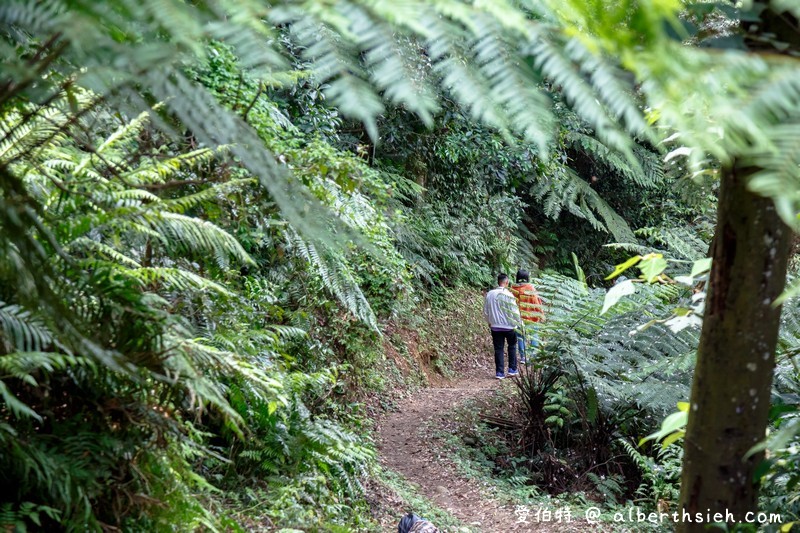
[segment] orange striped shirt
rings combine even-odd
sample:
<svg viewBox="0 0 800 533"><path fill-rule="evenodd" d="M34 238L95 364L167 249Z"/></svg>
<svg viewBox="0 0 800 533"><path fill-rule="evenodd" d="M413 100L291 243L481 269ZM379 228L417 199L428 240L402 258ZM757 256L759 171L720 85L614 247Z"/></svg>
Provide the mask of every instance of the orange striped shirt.
<svg viewBox="0 0 800 533"><path fill-rule="evenodd" d="M509 288L516 299L523 321L535 323L540 322L544 319L543 308L543 303L533 285L529 283L515 283Z"/></svg>

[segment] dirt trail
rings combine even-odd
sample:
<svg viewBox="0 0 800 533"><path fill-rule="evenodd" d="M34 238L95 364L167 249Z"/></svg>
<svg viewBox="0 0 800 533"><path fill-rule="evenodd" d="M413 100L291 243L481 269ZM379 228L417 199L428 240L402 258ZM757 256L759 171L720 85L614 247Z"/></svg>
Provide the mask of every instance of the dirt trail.
<svg viewBox="0 0 800 533"><path fill-rule="evenodd" d="M535 523L531 517L528 524L520 523L514 505L501 503L492 497L479 481L467 478L458 472L456 467L436 439L422 435L429 423L439 426L446 424L447 413L458 404L470 398L485 396L506 383L500 383L492 377L493 370L487 367L474 370L471 374L444 386L429 388L402 401L397 411L389 415L380 423L378 432L380 460L383 465L401 474L407 479L420 487L419 492L440 507L449 511L466 525L487 533L539 531L548 532L593 531L598 529L584 522L558 523Z"/></svg>

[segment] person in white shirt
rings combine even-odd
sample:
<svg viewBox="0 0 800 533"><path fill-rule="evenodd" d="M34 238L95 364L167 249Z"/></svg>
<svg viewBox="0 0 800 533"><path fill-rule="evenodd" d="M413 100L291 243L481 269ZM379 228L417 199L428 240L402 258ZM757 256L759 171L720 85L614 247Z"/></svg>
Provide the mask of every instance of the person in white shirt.
<svg viewBox="0 0 800 533"><path fill-rule="evenodd" d="M517 376L517 340L516 329L523 326L516 300L513 295L507 288L509 281L507 274L500 273L497 278L498 287L488 292L486 296L483 310L484 316L490 326L494 348L496 372L496 379ZM506 343L508 347L508 373L505 372L504 355Z"/></svg>

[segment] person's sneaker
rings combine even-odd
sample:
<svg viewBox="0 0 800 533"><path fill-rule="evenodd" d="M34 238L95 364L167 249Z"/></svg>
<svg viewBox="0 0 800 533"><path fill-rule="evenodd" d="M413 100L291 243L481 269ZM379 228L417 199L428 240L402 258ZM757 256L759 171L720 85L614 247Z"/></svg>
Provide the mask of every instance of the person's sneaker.
<svg viewBox="0 0 800 533"><path fill-rule="evenodd" d="M527 364L526 358L525 360L524 358L520 360L519 363L523 365Z"/></svg>
<svg viewBox="0 0 800 533"><path fill-rule="evenodd" d="M513 377L518 375L518 371L509 369L507 373L506 374L507 377Z"/></svg>
<svg viewBox="0 0 800 533"><path fill-rule="evenodd" d="M499 380L501 380L505 378L506 377L504 373L500 372L499 372L497 373L496 374L496 378Z"/></svg>

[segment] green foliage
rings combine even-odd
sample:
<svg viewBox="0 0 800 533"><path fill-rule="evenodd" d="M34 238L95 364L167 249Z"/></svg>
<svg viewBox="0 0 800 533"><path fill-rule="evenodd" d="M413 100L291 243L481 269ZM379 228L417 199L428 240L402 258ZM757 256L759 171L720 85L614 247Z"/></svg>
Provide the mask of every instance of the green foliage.
<svg viewBox="0 0 800 533"><path fill-rule="evenodd" d="M425 131L417 127L408 113L396 110L385 118L386 141L375 147L375 161L391 185L391 200L388 205L396 212L393 225L398 248L408 263L414 267L415 276L422 279L426 285L489 284L499 270L512 270L517 260L536 261L529 255L524 257L518 253L521 241L518 230L523 205L512 189L524 172L532 171L535 164L529 147L509 146L500 135L486 128L469 123L463 115L454 110L447 112L438 122L442 125L434 131Z"/></svg>
<svg viewBox="0 0 800 533"><path fill-rule="evenodd" d="M408 263L415 266L415 275L430 285L444 285L471 284L490 285L498 271L513 269L508 258L513 257L517 243L515 215L518 211L518 203L515 199L498 195L489 199L488 205L478 202L465 202L455 214L444 204L422 205L395 227L398 248Z"/></svg>
<svg viewBox="0 0 800 533"><path fill-rule="evenodd" d="M228 478L227 482L233 489L246 481L257 484L259 480L267 481L273 489L271 505L265 511L276 524L295 525L323 525L328 518L352 514L352 508L340 500L357 502L363 494L361 479L374 459L374 450L363 439L324 419L315 419L301 400L301 394L323 396L335 383L332 375L296 373L290 376L288 383L292 386L295 397L288 406L280 406L259 398L252 389L241 384L232 384L230 391L231 402L246 421L251 437L243 442L230 435L226 447L231 464L219 464L218 470ZM320 508L309 507L308 502L319 502Z"/></svg>
<svg viewBox="0 0 800 533"><path fill-rule="evenodd" d="M651 509L659 509L659 504L668 508L673 508L678 503L680 492L679 488L683 450L680 446L674 445L658 448L653 457L645 454L629 441L622 439L619 443L633 462L639 469L642 475L642 484L636 489L637 503Z"/></svg>
<svg viewBox="0 0 800 533"><path fill-rule="evenodd" d="M551 226L558 240L573 239L575 246L586 247L589 234L599 248L610 239L635 245L637 241L628 221L651 222L641 214L654 212L654 206L638 207L647 198L659 203L669 189L658 153L637 145L632 160L599 140L587 123L559 103L557 107L561 133L554 147L557 155L546 160L538 150L521 139L508 140L485 127L471 123L456 109L447 109L434 131L424 131L406 112L394 111L385 118L385 134L381 143L373 148L377 165L391 171L397 198L403 210L414 213L412 228L398 226L401 248L410 263L416 264L420 275L427 276L437 267L446 269L460 259L464 267L475 261L488 264L491 270L473 278L489 284L492 271L515 270L520 264L533 269L545 256L556 255L559 261L572 261L564 246L544 247L544 237ZM433 250L425 246L427 240L439 245ZM476 221L480 223L478 232L473 230ZM432 256L436 251L444 257Z"/></svg>
<svg viewBox="0 0 800 533"><path fill-rule="evenodd" d="M493 422L503 420L493 417L494 413L500 413L507 408L509 399L504 393L489 397L489 403L484 402L468 401L456 406L449 414L448 419L457 424L458 431L453 432L452 427L438 432L436 436L442 440L453 461L463 475L477 480L491 491L495 499L526 503L530 503L530 499L542 496L541 489L529 481L526 457L515 456L513 447L509 441L507 428L499 427ZM492 413L492 417L485 417L487 411Z"/></svg>
<svg viewBox="0 0 800 533"><path fill-rule="evenodd" d="M94 104L74 114L65 99L44 108L22 107L4 115L6 132L24 124L24 136L7 138L2 161L2 248L7 252L0 263L0 366L2 473L5 522L35 525L53 520L68 529L97 530L105 524L158 530L175 523L212 530L222 528L212 484L236 488L239 482L261 483L273 502L269 515L286 525L316 525L346 521L353 508L339 502L358 499L362 493L361 480L375 457L370 443L322 415L320 405L336 383L334 372L292 372L288 349L306 334L290 324L296 314L282 300L292 296L280 290L288 275L311 275L320 294L331 294L367 322L375 319L354 274L343 287L337 280L353 270L344 262L335 273L286 224L255 223L247 229L240 223L274 213L253 180L224 160L224 153L204 149L181 152L148 127L146 114L128 123ZM375 228L374 210L357 190L327 197L346 225L370 227L364 235L378 246L389 246L386 226ZM21 216L32 222L30 232L14 233ZM47 135L54 121L66 126L57 136ZM272 255L275 243L283 244L284 260ZM354 214L359 205L372 219L358 220ZM370 257L362 251L348 254L364 261ZM76 92L81 101L92 102L90 95Z"/></svg>
<svg viewBox="0 0 800 533"><path fill-rule="evenodd" d="M570 8L558 11L563 23L583 31L583 42L598 55L609 53L640 80L643 95L652 106L651 117L660 127L677 133L669 139L675 149L668 157L688 156L693 175L715 174L718 161L722 166L751 165L759 169L749 184L750 190L772 199L785 223L797 227L797 146L789 146L800 117L798 102L800 66L796 58L799 50L795 21L796 11L787 10L788 3L776 1L757 2L735 7L726 3L692 2L683 19L685 3L642 0L628 14L617 13L615 9L593 9L592 3L571 2ZM700 46L686 46L687 39ZM625 29L620 28L620 21L626 21Z"/></svg>
<svg viewBox="0 0 800 533"><path fill-rule="evenodd" d="M800 478L800 425L798 419L798 412L800 393L796 355L800 346L800 339L798 335L800 320L796 300L792 299L784 304L778 348L776 352L777 364L769 414L770 423L767 438L753 447L752 452L766 450L766 455L756 472L761 484L759 509L765 512L781 513L785 523L800 520L800 509L797 504L798 500L798 482Z"/></svg>
<svg viewBox="0 0 800 533"><path fill-rule="evenodd" d="M302 224L285 219L275 223L287 226L280 234L282 250L301 260L321 281L324 290L331 294L355 316L373 328L377 328L375 310L383 314L396 312L397 300L410 290L406 264L395 248L389 222L380 209L388 194L384 178L353 154L338 150L318 136L318 130L306 135L283 114L288 111L277 104L284 96L278 91L271 95L263 90L252 72L242 70L242 61L232 54L230 48L214 43L208 66L195 72L196 77L223 103L233 110L246 109L248 119L261 139L293 172L294 178L303 184L320 209L326 209L336 217L326 220L326 228L334 238L322 239L305 237ZM318 120L336 124L336 114L317 103ZM305 86L292 101L302 100L302 94L320 90L312 86ZM233 84L237 89L233 100L228 93Z"/></svg>
<svg viewBox="0 0 800 533"><path fill-rule="evenodd" d="M647 429L685 390L696 331L672 334L661 322L642 330L640 319L661 317L682 295L671 287L650 287L601 315L602 291L587 285L609 259L600 255L610 238L643 255L665 249L682 260L702 257L710 223L670 192L664 165L636 94L659 104L649 117L686 133L693 163L743 153L765 169L752 184L763 195L793 187L794 139L796 68L790 63L723 55L725 93L718 103L709 55L681 50L661 31L679 4L639 1L630 17L614 6L591 13L579 2L520 5L450 1L302 3L219 0L194 2L57 0L41 3L12 0L0 6L0 353L0 467L3 523L81 529L228 528L216 508L215 485L229 490L237 501L271 502L264 515L280 527L355 528L360 482L375 454L338 401L361 386L381 390L379 329L383 320L413 308L418 289L491 284L496 272L547 263L569 273L580 262L588 267L580 282L554 275L540 279L549 319L540 329L548 348L523 390L528 418L542 423L527 441L550 447L532 461L553 480L565 463L552 450L574 447L580 436L606 454L617 437ZM616 463L603 472L577 476L611 500L620 497L623 465ZM724 118L743 108L745 118L720 135L706 127L707 111ZM681 106L673 105L698 80L709 81ZM794 216L796 198L777 202L784 218ZM639 86L619 69L620 65L651 81ZM573 263L569 238L581 244ZM610 62L600 52L621 52Z"/></svg>
<svg viewBox="0 0 800 533"><path fill-rule="evenodd" d="M211 222L182 214L198 202L197 198L162 199L146 190L213 158L207 150L178 159L143 159L129 166L125 161L143 130L145 116L117 127L109 117L87 111L96 132L81 148L66 135L48 136L45 132L68 115L67 102L59 101L37 116L24 109L3 116L6 132L24 123L24 136L8 138L4 152L3 195L2 285L3 313L1 343L3 407L7 430L2 432L3 474L7 487L4 499L19 513L32 507L59 509L59 521L69 528L99 530L101 523L120 523L124 517L146 512L155 526L182 513L186 524L213 524L213 517L196 498L208 485L192 471L198 436L180 410L214 408L222 413L230 427L241 433L239 416L225 402L221 373L248 375L267 394L275 394L268 378L237 354L215 350L195 335L189 322L167 305L176 290L197 303L210 291L224 298L228 291L212 279L199 275L191 262L207 256L206 269L222 273L232 264L252 261L233 237ZM28 205L24 216L34 224L26 236L13 237L15 205ZM165 517L157 509L174 503L175 513ZM127 178L108 180L111 168ZM212 185L211 199L226 190ZM31 242L38 245L33 255L26 255ZM26 518L34 523L41 517L29 512ZM77 117L75 128L89 127ZM126 479L126 484L110 484L113 479ZM32 258L40 270L30 270ZM241 184L226 184L228 191Z"/></svg>
<svg viewBox="0 0 800 533"><path fill-rule="evenodd" d="M538 200L544 202L544 212L548 217L556 218L564 208L570 212L586 219L596 230L607 231L611 233L617 241L626 242L633 240L633 236L626 222L615 213L602 198L595 194L588 184L573 173L567 167L563 167L550 176L543 186L534 191L534 197ZM599 220L595 214L599 215Z"/></svg>
<svg viewBox="0 0 800 533"><path fill-rule="evenodd" d="M531 484L552 494L584 491L595 501L613 506L633 497L652 508L660 501L675 502L680 459L659 448L645 454L628 443L652 431L674 404L688 395L689 371L699 331L688 327L676 333L661 324L638 328L646 319L664 314L690 293L671 286L649 286L601 314L605 291L588 287L584 282L549 273L533 281L545 304L545 321L536 325L540 343L515 381L514 398L504 398L503 406L510 402L517 406L517 412L510 417L502 410L483 417L494 429L484 434L470 429L469 439L481 453L476 456L479 463L502 463L505 471L513 462L515 474L526 484Z"/></svg>
<svg viewBox="0 0 800 533"><path fill-rule="evenodd" d="M489 6L444 2L414 2L401 6L357 2L320 6L290 3L265 4L251 0L224 1L208 0L190 5L147 1L136 5L119 0L102 4L51 2L46 10L22 1L10 2L0 13L7 93L3 102L15 97L43 104L53 92L70 91L74 83L91 89L97 96L139 111L150 107L140 93L163 102L165 119L158 124L171 131L175 118L199 141L211 147L227 144L241 163L264 186L289 221L307 238L320 233L329 217L312 220L302 216L306 207L321 207L301 181L288 178L296 168L285 168L277 150L264 151L264 140L248 122L261 94L301 86L308 97L299 109L313 109L325 128L334 123L336 116L314 102L320 94L343 114L361 122L372 141L378 140L377 117L385 112L382 99L410 111L429 128L445 94L453 98L472 119L498 131L508 141L515 135L546 155L550 148L556 113L542 80L551 80L560 87L566 105L581 115L619 167L624 158L637 165L626 130L646 136L646 125L623 75L591 54L578 38L550 31L546 20L554 20L556 13L543 4L530 13L520 7L497 10ZM215 102L208 90L183 74L184 66L201 67L213 63L217 50L204 48L204 43L214 40L227 43L259 85L257 91L243 100L244 76L235 76L226 91L230 107ZM40 77L52 65L58 66L60 76ZM277 109L273 120L283 124L291 122Z"/></svg>
<svg viewBox="0 0 800 533"><path fill-rule="evenodd" d="M549 343L547 349L565 369L572 368L590 386L597 390L600 404L613 411L615 405L624 405L629 401L652 413L664 413L674 407L675 402L688 396L688 377L699 332L695 329L687 328L676 334L659 323L645 329L638 328L649 318L668 315L672 308L671 304L689 296L688 291L672 286L651 286L619 304L606 314L599 315L605 295L603 289L589 289L575 280L560 276L545 276L538 280L537 289L545 302L545 315L547 319L539 329L541 337Z"/></svg>
<svg viewBox="0 0 800 533"><path fill-rule="evenodd" d="M605 503L612 504L616 504L623 495L625 490L623 486L625 479L620 475L611 475L607 477L603 475L599 475L589 472L586 477L593 483L594 487L604 499Z"/></svg>
<svg viewBox="0 0 800 533"><path fill-rule="evenodd" d="M23 502L16 511L10 503L4 503L0 509L0 525L9 528L13 528L14 531L26 532L28 528L28 524L32 524L38 527L42 527L42 518L45 517L54 520L58 520L60 513L57 509L45 506L38 506L29 502Z"/></svg>
<svg viewBox="0 0 800 533"><path fill-rule="evenodd" d="M679 497L682 448L674 443L683 433L673 431L685 422L689 404L679 403L680 412L665 419L660 437L667 437L663 446L640 447L648 439L641 438L655 429L666 414L674 410L674 402L688 397L689 371L699 335L693 325L675 332L657 322L641 327L648 317L661 318L689 294L671 285L647 286L602 315L598 313L605 291L587 288L582 282L561 277L544 276L535 282L546 305L547 321L539 326L539 336L544 342L532 368L527 368L516 381L521 413L521 447L504 453L528 457L529 478L551 491L567 490L570 485L557 485L552 482L568 475L572 491L586 481L608 505L628 497L651 509L673 508ZM794 496L797 486L797 393L796 369L788 357L778 368L771 415L775 426L769 439L754 449L768 448L771 452L757 473L762 480L762 508L795 516ZM786 357L794 356L797 340L797 308L788 305L781 331L780 350ZM613 450L623 451L627 459L621 459ZM606 454L587 453L586 448ZM568 468L561 457L569 457Z"/></svg>

